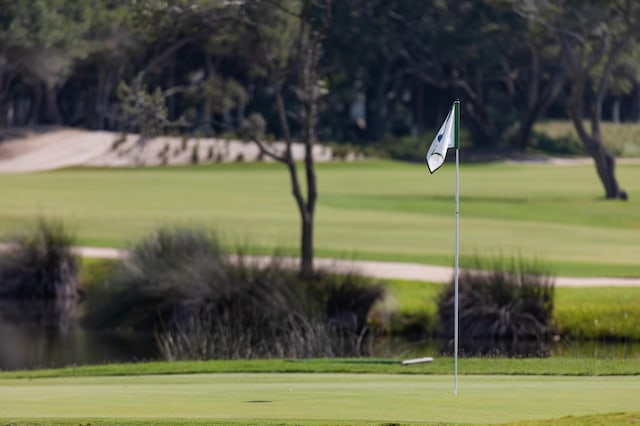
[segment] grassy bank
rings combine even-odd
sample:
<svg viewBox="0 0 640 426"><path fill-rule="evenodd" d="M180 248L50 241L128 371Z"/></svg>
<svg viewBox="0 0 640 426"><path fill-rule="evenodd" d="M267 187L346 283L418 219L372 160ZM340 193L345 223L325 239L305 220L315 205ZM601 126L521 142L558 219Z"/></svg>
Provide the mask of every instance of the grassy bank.
<svg viewBox="0 0 640 426"><path fill-rule="evenodd" d="M628 287L562 288L556 288L553 322L557 331L563 338L604 341L640 341L640 288ZM392 280L388 285L392 299L389 303L395 310L398 316L395 325L396 329L402 329L415 323L415 327L422 327L423 331L432 332L436 322L436 297L442 288L442 284L410 281Z"/></svg>
<svg viewBox="0 0 640 426"><path fill-rule="evenodd" d="M618 340L622 339L640 341L640 288L620 288L603 287L599 288L556 288L556 306L554 316L554 322L559 333L582 339Z"/></svg>
<svg viewBox="0 0 640 426"><path fill-rule="evenodd" d="M286 170L279 165L258 163L176 168L108 170L80 169L30 174L0 176L0 196L4 200L0 220L0 234L23 226L40 215L58 218L71 225L80 245L124 247L162 225L194 225L219 230L223 239L231 246L244 245L252 253L296 252L298 245L298 216L290 191ZM640 196L640 167L621 164L617 170L621 184L630 194L630 202L605 202L602 196L603 191L592 166L463 164L461 174L461 260L478 255L487 256L515 255L543 260L558 274L585 276L640 276L640 247ZM316 255L360 259L405 261L451 265L453 252L453 168L447 165L437 174L429 176L424 166L381 161L318 164L320 198L317 210Z"/></svg>
<svg viewBox="0 0 640 426"><path fill-rule="evenodd" d="M77 366L58 369L11 371L0 372L0 380L9 379L67 378L77 377L169 375L184 374L259 373L367 374L436 375L447 375L453 370L453 357L436 357L432 363L403 366L400 359L380 358L332 358L297 360L274 359L268 360L226 360L155 362ZM533 375L556 376L587 376L640 375L640 367L635 359L602 359L567 357L535 358L518 359L498 357L494 358L459 358L459 373L466 375Z"/></svg>

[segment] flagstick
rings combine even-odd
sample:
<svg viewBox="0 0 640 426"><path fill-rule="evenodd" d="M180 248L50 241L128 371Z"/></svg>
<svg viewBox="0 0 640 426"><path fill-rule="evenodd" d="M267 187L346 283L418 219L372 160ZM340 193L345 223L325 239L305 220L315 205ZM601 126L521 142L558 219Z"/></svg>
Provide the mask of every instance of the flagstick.
<svg viewBox="0 0 640 426"><path fill-rule="evenodd" d="M444 163L446 154L450 148L454 148L456 152L455 193L455 254L454 303L454 394L458 394L458 306L459 290L458 286L459 272L459 146L460 112L460 100L454 101L450 111L431 144L426 156L427 166L432 174Z"/></svg>
<svg viewBox="0 0 640 426"><path fill-rule="evenodd" d="M454 136L456 156L455 187L455 260L454 283L454 372L454 394L458 395L458 379L459 325L459 152L460 106L460 100L454 101Z"/></svg>
<svg viewBox="0 0 640 426"><path fill-rule="evenodd" d="M458 304L459 288L458 284L459 270L459 148L456 148L456 166L455 189L455 260L454 283L454 394L458 394L458 342L459 338L458 333L458 314L459 308Z"/></svg>

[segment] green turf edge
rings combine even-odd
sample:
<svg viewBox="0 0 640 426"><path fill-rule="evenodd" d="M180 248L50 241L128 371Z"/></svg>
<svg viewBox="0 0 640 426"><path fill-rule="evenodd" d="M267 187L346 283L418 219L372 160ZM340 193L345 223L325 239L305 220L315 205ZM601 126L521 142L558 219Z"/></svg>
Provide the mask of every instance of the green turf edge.
<svg viewBox="0 0 640 426"><path fill-rule="evenodd" d="M636 424L640 423L640 412L635 412L631 413L612 413L584 416L570 416L559 418L531 421L525 421L501 424L501 426L545 426L549 425L560 426L597 425L617 426L624 425Z"/></svg>
<svg viewBox="0 0 640 426"><path fill-rule="evenodd" d="M127 364L111 364L67 367L59 369L9 371L0 372L0 380L14 378L42 378L65 377L152 375L169 374L238 373L304 373L403 374L451 374L453 370L453 357L435 357L433 362L406 366L401 365L401 359L344 358L292 360L275 359L269 360L230 360L151 362ZM495 358L459 358L459 374L464 375L540 375L571 376L601 376L640 375L640 363L637 358L607 359L559 357L541 358Z"/></svg>
<svg viewBox="0 0 640 426"><path fill-rule="evenodd" d="M350 425L367 426L381 426L385 425L389 426L389 423L385 423L365 421L337 421L333 422L308 420L304 419L296 420L270 420L248 419L231 419L227 420L211 419L189 419L147 418L143 419L133 418L118 418L116 419L104 418L16 418L14 419L6 419L0 420L0 426L122 426L138 426L159 425L182 426L195 426L210 425L214 426L231 425L256 426L298 425L317 426L323 425L334 426L346 426ZM392 423L395 425L416 425L433 424L435 423Z"/></svg>
<svg viewBox="0 0 640 426"><path fill-rule="evenodd" d="M174 419L160 418L152 419L120 418L116 419L104 418L10 418L0 420L0 426L95 426L112 425L143 426L160 424L173 426L230 425L244 425L248 426L259 425L263 426L288 425L307 425L312 426L317 425L340 426L347 425L370 426L391 426L389 422L351 421L347 422L339 421L334 422L306 420L255 420L241 419L225 420L203 419ZM558 418L508 423L501 423L500 426L546 426L551 425L560 426L597 425L620 426L640 423L640 411L631 413L612 413L583 416L570 416ZM459 423L425 422L423 423L391 423L398 426L425 425L441 425L453 426Z"/></svg>

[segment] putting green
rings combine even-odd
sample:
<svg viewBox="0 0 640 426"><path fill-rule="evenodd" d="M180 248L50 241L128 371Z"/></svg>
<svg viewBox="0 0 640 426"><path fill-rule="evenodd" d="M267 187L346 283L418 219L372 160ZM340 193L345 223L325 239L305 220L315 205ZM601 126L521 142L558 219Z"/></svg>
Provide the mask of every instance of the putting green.
<svg viewBox="0 0 640 426"><path fill-rule="evenodd" d="M326 421L332 420L353 421L492 423L616 412L630 412L638 409L640 380L638 376L577 377L563 376L459 376L459 395L453 395L453 377L440 375L412 376L407 375L345 374L199 374L125 377L92 377L37 379L0 379L0 418L120 418L187 418L289 420Z"/></svg>

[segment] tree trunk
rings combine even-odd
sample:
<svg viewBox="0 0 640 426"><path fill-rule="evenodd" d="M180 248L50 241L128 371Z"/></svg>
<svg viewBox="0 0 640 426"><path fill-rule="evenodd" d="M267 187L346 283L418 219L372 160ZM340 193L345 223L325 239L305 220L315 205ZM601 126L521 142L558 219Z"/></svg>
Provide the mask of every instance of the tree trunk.
<svg viewBox="0 0 640 426"><path fill-rule="evenodd" d="M540 117L543 117L551 105L557 98L563 86L564 80L564 74L558 71L555 72L552 78L545 86L544 90L540 89L543 84L542 79L542 74L539 63L537 52L533 51L532 56L532 68L529 85L528 102L520 120L518 130L510 142L511 146L516 148L524 152L529 145L534 126Z"/></svg>
<svg viewBox="0 0 640 426"><path fill-rule="evenodd" d="M464 103L464 114L467 119L467 126L472 129L471 133L474 138L474 145L492 148L496 148L500 140L500 135L497 129L489 111L482 105L471 102Z"/></svg>
<svg viewBox="0 0 640 426"><path fill-rule="evenodd" d="M589 138L589 141L584 141L588 151L594 160L599 177L605 189L605 194L607 199L618 199L627 200L628 196L626 192L620 188L615 175L615 159L611 153L606 148L599 139Z"/></svg>
<svg viewBox="0 0 640 426"><path fill-rule="evenodd" d="M613 100L612 106L611 117L611 118L614 123L619 124L621 121L621 99L618 97Z"/></svg>
<svg viewBox="0 0 640 426"><path fill-rule="evenodd" d="M375 76L375 86L371 88L371 92L366 93L366 123L367 134L370 139L376 141L382 140L387 131L388 123L389 102L387 97L387 93L391 64L386 62L380 67L379 74Z"/></svg>
<svg viewBox="0 0 640 426"><path fill-rule="evenodd" d="M299 95L302 105L301 116L303 135L303 142L305 146L305 166L307 197L301 216L303 223L301 247L301 271L304 276L311 277L314 271L313 264L314 253L313 242L313 229L315 209L317 197L317 181L314 162L313 151L316 140L316 129L318 118L318 99L320 95L317 86L318 76L317 72L319 59L319 40L312 40L309 47L303 54L301 77L301 91Z"/></svg>
<svg viewBox="0 0 640 426"><path fill-rule="evenodd" d="M313 258L314 260L313 247L314 243L313 238L313 213L309 212L301 215L302 220L301 235L301 274L306 277L311 277L314 271Z"/></svg>
<svg viewBox="0 0 640 426"><path fill-rule="evenodd" d="M628 196L626 192L619 187L615 174L615 159L602 142L599 128L598 109L596 108L592 117L592 134L587 133L582 121L581 103L574 100L569 104L569 113L572 119L575 128L587 151L590 154L594 161L598 175L605 189L605 193L606 199L618 199L627 200Z"/></svg>
<svg viewBox="0 0 640 426"><path fill-rule="evenodd" d="M57 101L57 90L52 86L47 84L45 87L46 114L47 121L51 124L62 124L62 118Z"/></svg>
<svg viewBox="0 0 640 426"><path fill-rule="evenodd" d="M33 101L29 110L26 117L25 122L30 125L34 125L40 122L40 117L42 105L42 100L43 84L35 84L33 87Z"/></svg>
<svg viewBox="0 0 640 426"><path fill-rule="evenodd" d="M619 187L615 174L615 159L602 142L600 127L602 106L602 102L604 98L604 85L600 85L600 90L596 93L590 113L591 132L588 132L584 125L583 118L584 96L586 84L586 76L582 75L577 75L573 81L572 92L568 104L568 112L575 129L588 152L594 160L598 175L605 189L605 195L606 199L611 200L616 199L627 200L628 196L626 192Z"/></svg>

